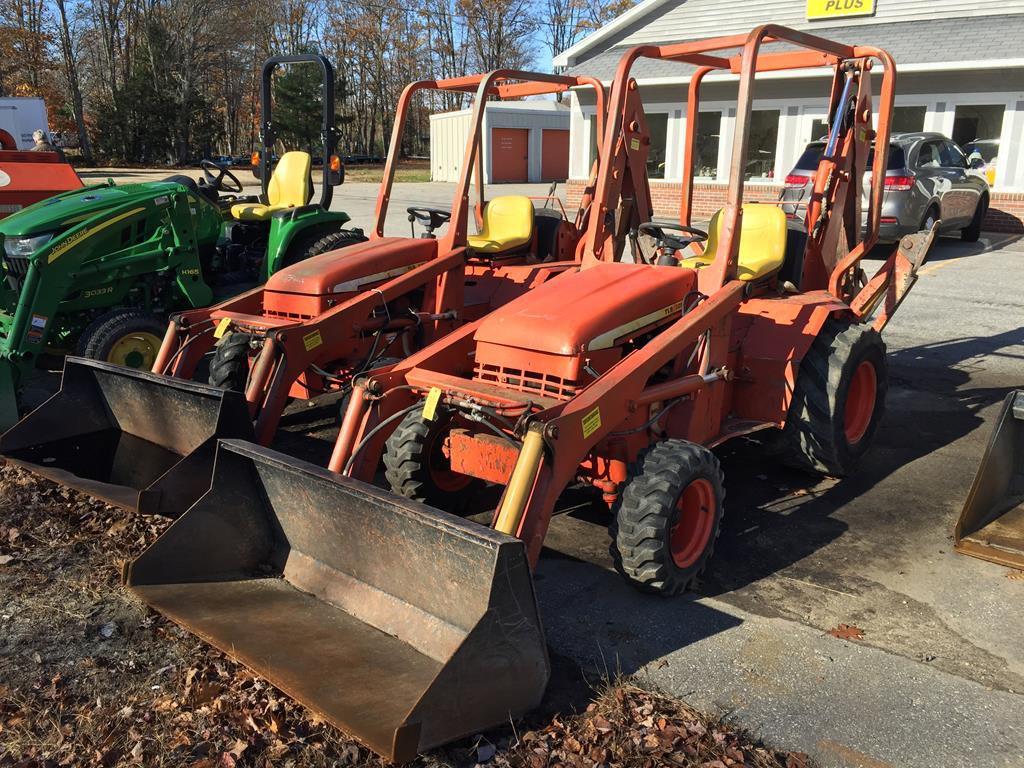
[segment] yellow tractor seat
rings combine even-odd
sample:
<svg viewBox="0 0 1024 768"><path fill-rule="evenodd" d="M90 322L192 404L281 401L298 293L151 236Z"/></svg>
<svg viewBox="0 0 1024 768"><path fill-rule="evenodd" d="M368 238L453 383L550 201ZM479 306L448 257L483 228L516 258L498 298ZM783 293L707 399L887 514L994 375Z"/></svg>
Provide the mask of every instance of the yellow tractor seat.
<svg viewBox="0 0 1024 768"><path fill-rule="evenodd" d="M312 193L310 181L311 157L309 153L298 151L290 151L283 154L274 170L268 185L267 203L242 203L231 206L230 214L234 219L244 221L260 221L269 219L274 212L291 208L307 205Z"/></svg>
<svg viewBox="0 0 1024 768"><path fill-rule="evenodd" d="M787 232L785 214L779 206L765 204L747 203L743 209L737 265L737 278L742 281L753 281L769 276L780 269L784 263ZM682 260L679 265L690 268L698 268L708 266L713 262L721 233L724 209L719 209L711 218L708 237L703 254Z"/></svg>
<svg viewBox="0 0 1024 768"><path fill-rule="evenodd" d="M501 196L493 199L485 204L483 212L483 224L480 234L467 236L467 245L473 252L491 254L500 253L520 247L529 243L533 237L534 219L534 209L532 201L527 196Z"/></svg>

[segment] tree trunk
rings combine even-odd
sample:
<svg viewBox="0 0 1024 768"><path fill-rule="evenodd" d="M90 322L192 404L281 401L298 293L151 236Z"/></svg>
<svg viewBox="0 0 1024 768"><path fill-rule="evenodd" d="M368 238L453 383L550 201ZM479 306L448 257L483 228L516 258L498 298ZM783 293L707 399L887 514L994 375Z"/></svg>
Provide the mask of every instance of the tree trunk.
<svg viewBox="0 0 1024 768"><path fill-rule="evenodd" d="M91 165L93 161L91 147L84 120L83 103L80 80L66 8L65 0L55 0L58 9L60 22L59 31L60 42L66 77L68 82L72 103L72 109L78 135L82 158L85 163Z"/></svg>

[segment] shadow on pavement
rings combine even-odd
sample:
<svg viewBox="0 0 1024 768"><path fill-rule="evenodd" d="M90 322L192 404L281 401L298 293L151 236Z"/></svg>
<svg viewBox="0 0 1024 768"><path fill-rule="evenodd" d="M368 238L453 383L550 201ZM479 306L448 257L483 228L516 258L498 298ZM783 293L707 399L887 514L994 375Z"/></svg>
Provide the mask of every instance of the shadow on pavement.
<svg viewBox="0 0 1024 768"><path fill-rule="evenodd" d="M849 526L834 514L909 464L951 444L983 425L980 411L1003 400L1010 387L969 387L970 373L957 365L972 358L1004 355L1003 349L1024 342L1024 331L1014 330L991 337L970 337L905 349L888 355L890 386L886 414L875 444L854 476L836 481L819 479L781 466L764 456L758 441L745 440L726 445L720 452L726 477L726 515L716 554L706 575L705 589L709 595L733 591L795 564L844 534ZM868 544L857 549L863 561L883 561L902 551L922 530L939 524L934 508L908 500L897 510L887 505L857 510L858 538ZM945 478L920 477L918 483L942 483ZM819 574L825 579L842 580L841 573Z"/></svg>

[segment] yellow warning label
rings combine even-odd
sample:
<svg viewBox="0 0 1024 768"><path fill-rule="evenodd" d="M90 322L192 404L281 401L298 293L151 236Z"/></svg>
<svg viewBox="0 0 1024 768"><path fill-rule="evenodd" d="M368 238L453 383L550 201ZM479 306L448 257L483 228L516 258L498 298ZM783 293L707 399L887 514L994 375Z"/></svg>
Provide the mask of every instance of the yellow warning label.
<svg viewBox="0 0 1024 768"><path fill-rule="evenodd" d="M632 138L630 144L631 150L635 151L639 150L640 146L640 140L637 138Z"/></svg>
<svg viewBox="0 0 1024 768"><path fill-rule="evenodd" d="M585 415L582 419L582 427L583 437L587 438L601 427L602 423L599 407L595 407L594 409Z"/></svg>
<svg viewBox="0 0 1024 768"><path fill-rule="evenodd" d="M436 387L432 387L429 392L425 400L422 415L422 420L427 421L432 421L435 417L438 404L442 393L440 389Z"/></svg>
<svg viewBox="0 0 1024 768"><path fill-rule="evenodd" d="M232 318L228 317L224 317L219 320L213 334L215 339L219 339L223 337L230 326Z"/></svg>
<svg viewBox="0 0 1024 768"><path fill-rule="evenodd" d="M303 336L303 342L305 351L309 352L323 344L321 333L318 330Z"/></svg>

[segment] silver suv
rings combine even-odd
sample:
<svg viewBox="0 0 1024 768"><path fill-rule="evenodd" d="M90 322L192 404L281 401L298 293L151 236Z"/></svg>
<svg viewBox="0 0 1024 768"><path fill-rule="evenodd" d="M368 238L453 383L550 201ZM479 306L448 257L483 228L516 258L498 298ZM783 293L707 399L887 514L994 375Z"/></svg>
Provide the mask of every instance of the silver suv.
<svg viewBox="0 0 1024 768"><path fill-rule="evenodd" d="M979 238L990 195L988 183L978 173L969 173L969 164L964 153L956 143L939 133L898 133L891 136L879 230L879 240L893 242L906 234L929 228L940 218L942 222L940 233L948 234L958 230L963 240L973 242ZM824 140L809 143L793 170L786 178L782 196L783 208L789 217L796 218L798 211L802 214L812 192L813 178L825 147ZM866 210L868 199L870 171L864 177L864 205ZM869 168L873 157L868 157Z"/></svg>

